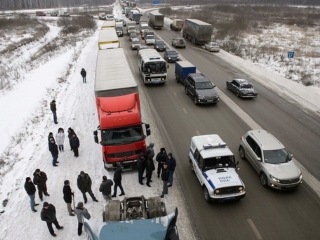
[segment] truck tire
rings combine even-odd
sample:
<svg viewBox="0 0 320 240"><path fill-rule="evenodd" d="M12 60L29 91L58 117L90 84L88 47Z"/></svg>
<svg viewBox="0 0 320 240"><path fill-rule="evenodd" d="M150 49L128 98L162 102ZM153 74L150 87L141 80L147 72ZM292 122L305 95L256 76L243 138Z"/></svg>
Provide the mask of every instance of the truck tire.
<svg viewBox="0 0 320 240"><path fill-rule="evenodd" d="M104 222L113 221L119 221L124 220L121 216L121 202L118 200L110 200L105 206L103 214L103 220Z"/></svg>
<svg viewBox="0 0 320 240"><path fill-rule="evenodd" d="M166 212L166 210L161 201L161 198L159 197L152 197L147 200L148 206L148 211L147 209L148 215L148 219L160 217L164 216L164 212Z"/></svg>

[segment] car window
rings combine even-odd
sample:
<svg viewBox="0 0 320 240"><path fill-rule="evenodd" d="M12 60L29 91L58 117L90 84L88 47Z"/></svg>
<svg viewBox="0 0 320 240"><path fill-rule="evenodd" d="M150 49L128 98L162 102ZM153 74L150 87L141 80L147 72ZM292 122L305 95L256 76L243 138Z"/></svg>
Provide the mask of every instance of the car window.
<svg viewBox="0 0 320 240"><path fill-rule="evenodd" d="M200 153L197 148L194 154L194 157L195 161L199 164L200 157Z"/></svg>
<svg viewBox="0 0 320 240"><path fill-rule="evenodd" d="M207 82L197 82L195 85L197 89L212 89L213 87L212 83L209 81Z"/></svg>
<svg viewBox="0 0 320 240"><path fill-rule="evenodd" d="M253 152L254 150L255 149L257 144L256 143L249 135L248 137L247 135L246 140L248 144L252 150Z"/></svg>
<svg viewBox="0 0 320 240"><path fill-rule="evenodd" d="M276 150L265 150L263 151L264 155L264 159L265 163L277 164L284 163L288 162L290 159L289 153L285 150L287 149L278 149Z"/></svg>
<svg viewBox="0 0 320 240"><path fill-rule="evenodd" d="M242 84L240 87L243 89L252 89L253 88L251 84Z"/></svg>
<svg viewBox="0 0 320 240"><path fill-rule="evenodd" d="M254 151L258 158L259 157L261 159L262 159L262 155L260 147L257 145L256 146L256 147Z"/></svg>

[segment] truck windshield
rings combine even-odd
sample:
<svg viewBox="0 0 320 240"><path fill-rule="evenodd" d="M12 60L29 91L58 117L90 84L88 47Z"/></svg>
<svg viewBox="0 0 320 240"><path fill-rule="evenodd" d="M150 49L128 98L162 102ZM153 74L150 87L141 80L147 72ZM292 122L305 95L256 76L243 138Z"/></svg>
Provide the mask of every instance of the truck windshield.
<svg viewBox="0 0 320 240"><path fill-rule="evenodd" d="M147 73L166 73L167 69L166 67L166 63L164 62L150 62L145 64L144 72Z"/></svg>
<svg viewBox="0 0 320 240"><path fill-rule="evenodd" d="M207 170L219 168L224 167L235 167L235 163L234 156L220 156L222 157L217 157L209 158L205 159L205 161L203 171L207 171Z"/></svg>
<svg viewBox="0 0 320 240"><path fill-rule="evenodd" d="M101 131L102 143L103 146L114 145L119 145L132 143L143 140L144 138L143 130L141 125L137 125L139 126L133 126L125 128L119 128L115 129L103 130Z"/></svg>

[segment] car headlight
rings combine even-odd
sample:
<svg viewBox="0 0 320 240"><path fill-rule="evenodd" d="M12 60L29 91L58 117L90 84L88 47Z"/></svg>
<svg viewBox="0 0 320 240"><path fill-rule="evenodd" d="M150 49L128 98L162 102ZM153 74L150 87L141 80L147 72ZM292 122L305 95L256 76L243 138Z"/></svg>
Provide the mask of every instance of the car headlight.
<svg viewBox="0 0 320 240"><path fill-rule="evenodd" d="M302 179L302 173L299 177L300 182Z"/></svg>
<svg viewBox="0 0 320 240"><path fill-rule="evenodd" d="M203 99L204 97L205 96L199 95L198 94L198 99Z"/></svg>
<svg viewBox="0 0 320 240"><path fill-rule="evenodd" d="M215 194L219 194L219 190L218 189L214 191Z"/></svg>
<svg viewBox="0 0 320 240"><path fill-rule="evenodd" d="M175 57L178 59L179 59L179 56Z"/></svg>
<svg viewBox="0 0 320 240"><path fill-rule="evenodd" d="M171 59L171 57L168 57L168 59Z"/></svg>
<svg viewBox="0 0 320 240"><path fill-rule="evenodd" d="M280 180L277 178L271 175L270 174L270 178L272 181L280 183Z"/></svg>
<svg viewBox="0 0 320 240"><path fill-rule="evenodd" d="M242 192L243 191L243 187L241 187L243 186L239 187L239 191Z"/></svg>

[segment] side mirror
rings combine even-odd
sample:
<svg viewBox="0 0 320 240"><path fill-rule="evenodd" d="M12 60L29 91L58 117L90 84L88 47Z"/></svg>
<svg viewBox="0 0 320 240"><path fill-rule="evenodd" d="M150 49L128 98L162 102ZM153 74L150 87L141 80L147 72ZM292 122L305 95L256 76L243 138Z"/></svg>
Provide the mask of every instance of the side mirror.
<svg viewBox="0 0 320 240"><path fill-rule="evenodd" d="M99 143L98 136L96 134L94 137L94 141L98 144Z"/></svg>
<svg viewBox="0 0 320 240"><path fill-rule="evenodd" d="M98 134L96 129L95 131L93 131L94 136L97 136Z"/></svg>
<svg viewBox="0 0 320 240"><path fill-rule="evenodd" d="M148 137L151 133L150 125L149 124L145 124L146 132L146 133Z"/></svg>
<svg viewBox="0 0 320 240"><path fill-rule="evenodd" d="M261 158L259 157L257 157L256 160L261 162Z"/></svg>

